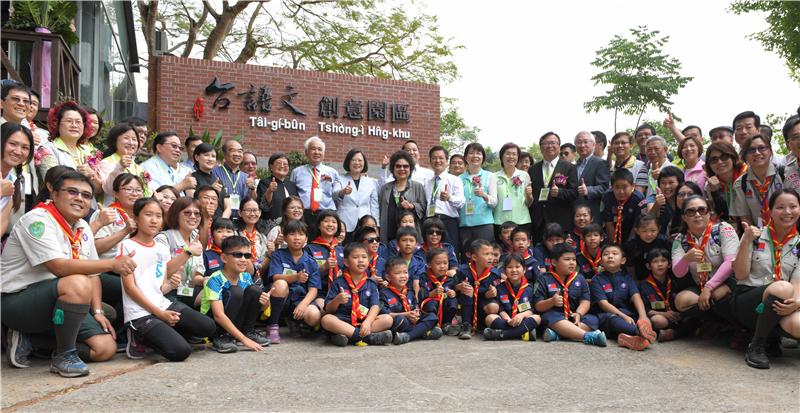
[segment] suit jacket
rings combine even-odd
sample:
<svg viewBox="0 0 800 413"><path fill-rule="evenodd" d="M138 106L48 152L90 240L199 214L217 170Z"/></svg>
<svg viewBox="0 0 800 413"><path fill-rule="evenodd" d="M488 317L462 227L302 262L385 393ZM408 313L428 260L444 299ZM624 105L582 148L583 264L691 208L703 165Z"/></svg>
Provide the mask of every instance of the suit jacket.
<svg viewBox="0 0 800 413"><path fill-rule="evenodd" d="M378 195L378 188L376 180L365 175L361 176L358 188L355 184L351 175L348 173L344 175L340 175L338 185L335 186L333 197L337 207L337 211L340 218L345 223L347 232L354 232L358 219L365 215L372 215L376 220L379 218ZM351 194L341 197L338 192L347 186L350 183L352 190Z"/></svg>
<svg viewBox="0 0 800 413"><path fill-rule="evenodd" d="M267 221L272 221L276 220L282 216L282 206L287 190L290 196L298 196L298 192L295 183L289 180L287 176L282 182L278 181L278 186L276 190L273 194L272 201L268 203L264 197L267 190L272 181L271 177L265 179L261 179L257 187L257 196L262 214L261 219Z"/></svg>
<svg viewBox="0 0 800 413"><path fill-rule="evenodd" d="M389 228L388 221L388 214L389 202L394 202L392 198L392 192L396 183L392 181L382 186L378 195L378 200L380 212L380 216L379 221L381 242L387 244L396 237L394 233L389 234L386 228ZM420 232L420 223L425 216L427 204L424 188L421 184L413 180L409 180L407 186L408 190L405 193L404 198L413 204L417 220L417 232Z"/></svg>
<svg viewBox="0 0 800 413"><path fill-rule="evenodd" d="M587 163L578 179L578 184L583 179L588 191L587 196L578 195L579 199L589 205L593 216L594 221L599 223L600 209L600 204L604 193L607 192L610 186L610 172L608 164L604 159L594 156L588 159Z"/></svg>
<svg viewBox="0 0 800 413"><path fill-rule="evenodd" d="M578 197L577 187L578 183L576 167L567 161L558 160L549 182L543 183L543 162L539 161L530 167L529 171L533 192L534 201L529 209L533 226L534 237L537 241L541 239L542 231L545 223L556 222L560 224L565 232L571 231L573 224L573 203ZM564 184L558 184L559 190L558 196L554 198L549 196L547 201L538 201L541 188L551 188L553 183L558 177L566 178Z"/></svg>

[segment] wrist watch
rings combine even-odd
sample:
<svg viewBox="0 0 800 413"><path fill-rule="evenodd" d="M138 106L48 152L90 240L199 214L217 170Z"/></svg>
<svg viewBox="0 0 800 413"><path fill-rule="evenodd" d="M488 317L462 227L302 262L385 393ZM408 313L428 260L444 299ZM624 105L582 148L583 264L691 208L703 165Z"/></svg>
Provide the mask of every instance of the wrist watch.
<svg viewBox="0 0 800 413"><path fill-rule="evenodd" d="M190 250L186 249L185 251L184 249L184 253L185 253L190 257L194 256L193 255L193 254Z"/></svg>
<svg viewBox="0 0 800 413"><path fill-rule="evenodd" d="M105 313L103 309L95 309L94 311L93 309L93 314L96 315L105 315Z"/></svg>

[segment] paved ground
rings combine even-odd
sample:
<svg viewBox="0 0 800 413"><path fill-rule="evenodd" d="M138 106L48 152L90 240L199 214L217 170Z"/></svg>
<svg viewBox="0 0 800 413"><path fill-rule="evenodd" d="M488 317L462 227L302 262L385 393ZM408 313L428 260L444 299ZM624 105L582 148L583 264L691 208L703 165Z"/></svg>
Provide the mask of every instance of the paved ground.
<svg viewBox="0 0 800 413"><path fill-rule="evenodd" d="M421 342L404 345L335 348L320 340L287 340L261 353L245 352L224 355L208 351L195 352L185 363L174 363L128 360L120 354L110 363L92 364L92 375L82 380L61 379L48 372L44 360L25 370L2 367L2 411L148 411L352 411L467 410L606 411L742 411L747 412L800 411L800 350L786 350L783 358L774 360L772 369L763 371L746 367L741 354L727 349L724 343L712 343L695 340L660 344L640 353L616 347L613 342L605 349L569 342L485 342L478 338L466 342L448 336L437 342Z"/></svg>

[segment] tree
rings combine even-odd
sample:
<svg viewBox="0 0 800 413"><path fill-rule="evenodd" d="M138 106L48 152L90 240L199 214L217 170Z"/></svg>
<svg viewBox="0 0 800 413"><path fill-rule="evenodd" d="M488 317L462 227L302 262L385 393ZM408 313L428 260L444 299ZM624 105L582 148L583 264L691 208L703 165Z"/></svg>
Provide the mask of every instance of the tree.
<svg viewBox="0 0 800 413"><path fill-rule="evenodd" d="M615 34L608 46L597 51L597 57L591 64L600 69L600 73L592 77L594 85L610 85L611 89L601 96L596 96L590 101L584 103L584 108L590 113L605 109L614 110L614 131L617 132L617 117L619 112L629 115L638 115L637 126L647 107L656 107L663 113L671 112L670 108L673 102L669 99L694 78L681 76L679 72L682 66L679 60L664 53L662 49L668 42L669 36L659 37L660 32L656 30L650 31L646 26L630 29L631 39Z"/></svg>
<svg viewBox="0 0 800 413"><path fill-rule="evenodd" d="M753 12L763 12L767 14L766 19L768 28L760 32L754 33L747 37L759 41L765 49L776 53L784 59L790 75L795 81L800 82L800 2L792 1L764 1L740 0L731 4L729 10L738 15Z"/></svg>
<svg viewBox="0 0 800 413"><path fill-rule="evenodd" d="M463 153L466 146L470 143L478 141L478 135L480 132L480 128L472 126L468 126L464 120L458 112L455 99L442 97L441 102L441 112L440 131L441 145L447 149L450 154Z"/></svg>
<svg viewBox="0 0 800 413"><path fill-rule="evenodd" d="M767 125L774 131L771 140L774 148L777 143L777 154L786 155L790 152L785 143L784 137L782 133L782 129L786 121L791 115L788 114L780 115L772 113L768 113L761 121L762 125Z"/></svg>
<svg viewBox="0 0 800 413"><path fill-rule="evenodd" d="M407 5L392 6L384 0L292 0L219 2L175 0L150 1L138 0L142 29L151 56L155 51L155 31L160 30L176 41L167 51L185 57L201 56L205 59L221 59L241 63L255 62L267 65L434 83L448 82L457 77L457 68L452 59L453 52L461 47L439 34L436 18Z"/></svg>

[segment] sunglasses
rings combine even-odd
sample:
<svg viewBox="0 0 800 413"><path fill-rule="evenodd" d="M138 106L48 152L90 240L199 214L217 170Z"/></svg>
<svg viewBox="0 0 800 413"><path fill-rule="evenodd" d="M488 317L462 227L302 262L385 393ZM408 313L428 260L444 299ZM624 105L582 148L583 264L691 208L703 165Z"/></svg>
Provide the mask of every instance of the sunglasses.
<svg viewBox="0 0 800 413"><path fill-rule="evenodd" d="M381 240L377 237L367 237L369 238L364 238L363 241L364 241L371 244L372 243L377 243Z"/></svg>
<svg viewBox="0 0 800 413"><path fill-rule="evenodd" d="M250 259L252 258L252 254L250 253L235 252L231 253L224 253L238 259L243 258Z"/></svg>
<svg viewBox="0 0 800 413"><path fill-rule="evenodd" d="M85 200L89 201L93 199L94 197L92 193L90 192L84 191L80 191L74 188L64 188L66 189L62 189L59 191L66 192L70 197L74 198L79 196Z"/></svg>
<svg viewBox="0 0 800 413"><path fill-rule="evenodd" d="M709 211L707 207L698 207L694 208L688 208L683 211L684 215L688 217L706 215Z"/></svg>
<svg viewBox="0 0 800 413"><path fill-rule="evenodd" d="M761 145L763 146L752 147L748 148L747 152L745 153L749 154L762 153L766 153L771 149L767 146L765 146Z"/></svg>
<svg viewBox="0 0 800 413"><path fill-rule="evenodd" d="M427 235L442 235L442 232L438 230L431 230L426 232Z"/></svg>
<svg viewBox="0 0 800 413"><path fill-rule="evenodd" d="M732 159L732 156L728 154L721 154L721 155L708 158L708 163L713 164L719 162L726 162Z"/></svg>

